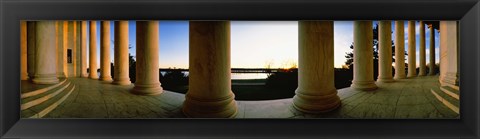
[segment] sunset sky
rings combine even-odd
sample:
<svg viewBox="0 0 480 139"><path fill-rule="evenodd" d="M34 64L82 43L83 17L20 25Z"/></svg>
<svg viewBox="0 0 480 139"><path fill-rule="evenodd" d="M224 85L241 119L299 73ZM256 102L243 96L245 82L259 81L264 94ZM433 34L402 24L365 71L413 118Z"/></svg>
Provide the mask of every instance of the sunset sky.
<svg viewBox="0 0 480 139"><path fill-rule="evenodd" d="M298 63L298 21L231 21L231 68L263 68L270 62L272 68L284 68L288 67L294 63ZM160 21L160 37L159 64L160 68L188 68L188 48L189 44L188 21ZM353 21L334 21L334 66L339 68L346 63L345 53L353 51L349 47L353 40ZM135 21L129 21L129 42L133 47L129 51L132 55L136 55L135 48L136 42ZM114 25L111 21L111 62L113 62L114 46ZM425 25L426 35L426 62L428 65L429 59L429 30ZM97 22L97 57L100 58L100 22ZM439 63L439 33L435 31L436 62ZM417 67L419 63L419 25L417 21L416 25L417 61ZM405 21L405 50L408 50L407 30L408 26L407 21ZM395 38L394 27L394 22L392 22L392 38ZM374 21L374 25L378 22ZM89 38L87 32L87 39ZM98 65L100 60L98 59Z"/></svg>

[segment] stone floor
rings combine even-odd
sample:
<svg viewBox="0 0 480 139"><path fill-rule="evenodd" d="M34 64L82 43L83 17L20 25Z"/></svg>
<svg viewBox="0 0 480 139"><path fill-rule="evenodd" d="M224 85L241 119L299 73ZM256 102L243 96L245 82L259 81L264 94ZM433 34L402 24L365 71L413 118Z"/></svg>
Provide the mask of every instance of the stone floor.
<svg viewBox="0 0 480 139"><path fill-rule="evenodd" d="M377 83L379 89L372 91L356 91L349 88L339 89L338 94L342 101L342 105L337 109L331 112L317 115L301 113L292 107L292 98L286 99L260 101L237 101L238 111L236 118L360 118L364 119L393 118L413 118L417 119L430 118L459 118L459 115L447 108L430 93L430 88L439 86L438 81L438 76L429 76L401 80L391 83ZM119 86L106 83L100 81L83 78L69 78L69 80L77 85L77 89L58 107L43 118L168 118L182 118L186 117L181 113L181 107L184 100L183 94L167 91L157 96L140 96L129 93L129 90L134 86Z"/></svg>

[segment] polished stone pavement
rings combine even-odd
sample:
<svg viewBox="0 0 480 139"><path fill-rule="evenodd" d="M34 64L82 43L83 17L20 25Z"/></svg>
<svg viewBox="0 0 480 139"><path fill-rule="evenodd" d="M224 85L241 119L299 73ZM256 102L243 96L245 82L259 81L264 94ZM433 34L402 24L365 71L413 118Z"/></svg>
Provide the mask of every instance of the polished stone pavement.
<svg viewBox="0 0 480 139"><path fill-rule="evenodd" d="M322 114L306 114L295 110L292 105L292 98L286 99L260 101L237 101L238 111L236 118L348 118L375 119L382 118L386 119L397 118L412 118L416 119L433 118L459 118L459 115L447 108L431 94L430 89L434 87L439 87L438 76L426 76L400 80L390 83L377 83L379 89L372 91L356 91L349 88L339 89L338 94L343 104L334 111ZM69 80L77 85L77 89L58 107L43 118L185 118L181 111L182 104L185 99L183 94L167 91L157 96L141 96L132 94L128 91L134 86L122 86L114 85L100 81L83 78L69 78Z"/></svg>

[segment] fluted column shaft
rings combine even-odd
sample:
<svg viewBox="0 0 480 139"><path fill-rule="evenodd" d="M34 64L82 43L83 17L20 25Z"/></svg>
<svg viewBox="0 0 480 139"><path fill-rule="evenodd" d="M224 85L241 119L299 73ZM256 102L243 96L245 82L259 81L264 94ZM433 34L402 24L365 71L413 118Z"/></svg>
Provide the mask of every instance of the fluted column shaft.
<svg viewBox="0 0 480 139"><path fill-rule="evenodd" d="M429 25L430 36L429 39L430 43L429 50L429 75L434 75L436 74L435 67L435 35L433 25Z"/></svg>
<svg viewBox="0 0 480 139"><path fill-rule="evenodd" d="M69 76L68 63L67 52L69 44L69 42L71 42L74 40L70 39L69 38L70 35L69 30L69 21L63 21L63 34L62 32L63 40L63 45L61 49L60 47L58 51L63 51L61 52L57 52L59 53L59 57L61 57L59 63L63 63L58 65L60 65L59 68L63 68L60 70L63 71L66 78L67 77Z"/></svg>
<svg viewBox="0 0 480 139"><path fill-rule="evenodd" d="M351 87L358 90L373 90L377 88L377 87L373 78L373 42L372 21L354 21L354 70L354 75Z"/></svg>
<svg viewBox="0 0 480 139"><path fill-rule="evenodd" d="M100 72L100 80L105 81L112 81L111 75L110 54L110 21L101 21L101 32L100 37L101 35L100 53L101 51L100 60L100 67L101 65Z"/></svg>
<svg viewBox="0 0 480 139"><path fill-rule="evenodd" d="M97 68L97 55L96 38L97 26L96 21L90 21L90 29L89 36L90 39L89 44L89 69L90 75L89 73L89 78L94 79L98 79Z"/></svg>
<svg viewBox="0 0 480 139"><path fill-rule="evenodd" d="M74 56L75 65L74 69L75 73L75 77L82 77L82 65L84 61L83 62L82 55L82 27L81 29L82 24L81 21L75 21L75 38L76 42L75 43L74 54L75 58Z"/></svg>
<svg viewBox="0 0 480 139"><path fill-rule="evenodd" d="M420 40L419 57L420 55L419 62L419 76L425 76L426 74L426 52L425 35L425 25L423 21L420 21L419 26Z"/></svg>
<svg viewBox="0 0 480 139"><path fill-rule="evenodd" d="M457 86L458 84L458 52L459 46L457 41L458 37L457 26L457 21L440 21L440 49L441 53L440 58L441 56L440 63L440 70L441 74L440 77L440 81L441 85L452 85Z"/></svg>
<svg viewBox="0 0 480 139"><path fill-rule="evenodd" d="M69 73L68 77L77 77L78 72L77 72L79 63L77 59L78 55L77 54L78 44L77 26L77 22L75 21L70 21L69 24L69 49L71 49L71 64L70 62L68 66Z"/></svg>
<svg viewBox="0 0 480 139"><path fill-rule="evenodd" d="M234 117L237 112L237 107L234 99L234 95L231 90L231 82L230 51L230 21L190 21L189 28L189 66L189 88L183 106L183 111L186 116L191 117Z"/></svg>
<svg viewBox="0 0 480 139"><path fill-rule="evenodd" d="M20 48L21 54L20 58L21 66L20 70L21 74L20 76L21 80L26 80L28 79L27 66L27 21L21 21L20 24L20 40Z"/></svg>
<svg viewBox="0 0 480 139"><path fill-rule="evenodd" d="M129 34L128 27L128 21L115 21L114 30L115 28L114 43L115 43L114 48L114 79L113 83L115 84L122 85L130 85L131 83L129 76L129 61L128 42L129 44L128 35Z"/></svg>
<svg viewBox="0 0 480 139"><path fill-rule="evenodd" d="M408 21L408 70L407 77L413 77L417 76L416 69L416 45L415 28L415 21Z"/></svg>
<svg viewBox="0 0 480 139"><path fill-rule="evenodd" d="M159 78L159 21L137 21L136 24L136 58L136 81L132 93L142 95L157 95L163 92Z"/></svg>
<svg viewBox="0 0 480 139"><path fill-rule="evenodd" d="M395 21L395 64L395 72L394 79L403 79L406 77L405 70L405 60L404 37L404 21L402 20L398 21Z"/></svg>
<svg viewBox="0 0 480 139"><path fill-rule="evenodd" d="M293 99L293 106L298 110L309 113L317 113L330 111L335 109L341 104L334 83L334 30L333 21L299 21L298 25L299 27L299 44L298 51L299 49L298 86L295 92L297 92Z"/></svg>
<svg viewBox="0 0 480 139"><path fill-rule="evenodd" d="M57 21L56 24L56 32L57 30L56 39L57 59L57 64L56 62L57 70L57 77L66 77L66 72L65 74L66 66L66 54L64 51L64 47L66 47L66 45L64 45L64 41L68 41L64 38L65 29L64 31L65 24L64 21Z"/></svg>
<svg viewBox="0 0 480 139"><path fill-rule="evenodd" d="M55 21L37 21L35 26L36 30L36 45L37 45L36 49L35 76L32 81L37 84L54 84L59 82L56 71L56 43L55 39L56 36Z"/></svg>
<svg viewBox="0 0 480 139"><path fill-rule="evenodd" d="M391 82L393 81L392 72L392 52L391 31L391 21L379 21L379 28L378 32L379 40L379 74L377 80L377 82Z"/></svg>
<svg viewBox="0 0 480 139"><path fill-rule="evenodd" d="M88 77L87 68L87 55L86 57L87 50L87 46L86 48L87 42L87 21L81 21L81 77Z"/></svg>

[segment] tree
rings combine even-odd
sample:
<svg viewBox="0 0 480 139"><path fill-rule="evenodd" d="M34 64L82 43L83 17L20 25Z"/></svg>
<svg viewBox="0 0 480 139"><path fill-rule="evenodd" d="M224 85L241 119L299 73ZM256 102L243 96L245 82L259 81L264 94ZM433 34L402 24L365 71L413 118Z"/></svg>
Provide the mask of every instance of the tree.
<svg viewBox="0 0 480 139"><path fill-rule="evenodd" d="M129 54L129 76L132 83L134 83L136 80L136 62L134 58L135 57Z"/></svg>
<svg viewBox="0 0 480 139"><path fill-rule="evenodd" d="M130 81L133 83L135 83L136 79L136 60L134 59L135 57L129 53L129 73ZM129 49L133 48L133 45L129 43L128 48Z"/></svg>
<svg viewBox="0 0 480 139"><path fill-rule="evenodd" d="M378 22L374 27L372 31L373 31L373 47L374 67L375 70L378 70L378 46L379 42L378 31ZM353 69L353 63L354 65L353 57L353 53L354 43L352 42L351 46L350 44L350 49L352 49L352 52L346 52L346 56L345 56L347 59L345 63L349 68L349 69ZM394 40L392 40L392 62L395 62L394 55L395 57L395 47ZM405 55L408 55L406 51L405 50Z"/></svg>
<svg viewBox="0 0 480 139"><path fill-rule="evenodd" d="M159 74L160 81L162 81L162 87L164 87L166 89L174 89L180 86L183 86L188 85L189 79L189 77L180 69L173 69L166 71L165 75Z"/></svg>
<svg viewBox="0 0 480 139"><path fill-rule="evenodd" d="M272 74L271 70L272 66L273 68L274 62L273 60L269 60L265 62L265 67L267 75L267 77L271 75Z"/></svg>

